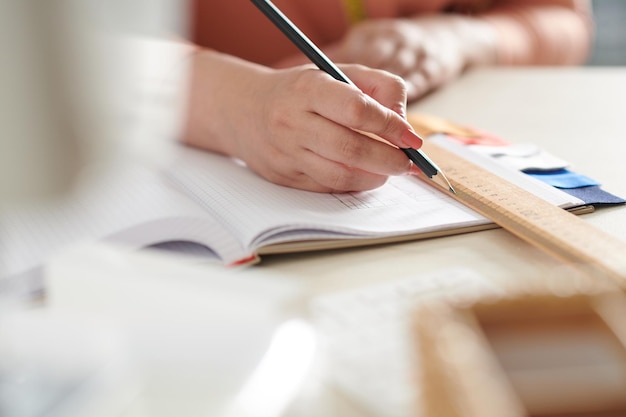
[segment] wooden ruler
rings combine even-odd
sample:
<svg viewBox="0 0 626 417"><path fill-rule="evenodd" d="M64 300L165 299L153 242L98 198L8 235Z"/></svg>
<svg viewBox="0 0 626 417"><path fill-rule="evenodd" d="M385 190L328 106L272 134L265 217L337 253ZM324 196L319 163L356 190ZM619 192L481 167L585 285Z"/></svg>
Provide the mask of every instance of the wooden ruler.
<svg viewBox="0 0 626 417"><path fill-rule="evenodd" d="M447 150L427 140L422 148L441 168L457 193L455 197L461 203L473 209L522 239L548 253L577 267L590 275L615 279L621 284L626 283L626 242L601 231L577 216L552 204Z"/></svg>

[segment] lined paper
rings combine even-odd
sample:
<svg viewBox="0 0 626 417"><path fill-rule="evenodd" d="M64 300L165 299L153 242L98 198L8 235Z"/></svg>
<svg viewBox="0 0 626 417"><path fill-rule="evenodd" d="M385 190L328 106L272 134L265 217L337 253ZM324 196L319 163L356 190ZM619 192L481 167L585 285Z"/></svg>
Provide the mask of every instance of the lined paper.
<svg viewBox="0 0 626 417"><path fill-rule="evenodd" d="M221 250L242 252L240 246L205 212L172 187L161 173L150 168L140 166L125 165L114 166L92 175L81 183L73 194L64 199L35 206L16 207L0 216L0 277L16 274L36 267L65 246L100 240L108 241L136 248L159 242L171 240L189 240L211 245L218 254Z"/></svg>

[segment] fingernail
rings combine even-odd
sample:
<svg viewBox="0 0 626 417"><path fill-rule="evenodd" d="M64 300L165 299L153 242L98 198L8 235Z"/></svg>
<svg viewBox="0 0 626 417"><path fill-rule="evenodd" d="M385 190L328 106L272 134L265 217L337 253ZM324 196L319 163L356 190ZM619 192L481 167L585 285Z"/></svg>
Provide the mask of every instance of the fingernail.
<svg viewBox="0 0 626 417"><path fill-rule="evenodd" d="M401 140L403 142L405 147L417 149L421 147L423 143L423 140L414 132L410 130L406 130L402 135Z"/></svg>
<svg viewBox="0 0 626 417"><path fill-rule="evenodd" d="M422 171L416 166L412 163L411 164L407 173L407 175L415 175L419 176L423 175Z"/></svg>

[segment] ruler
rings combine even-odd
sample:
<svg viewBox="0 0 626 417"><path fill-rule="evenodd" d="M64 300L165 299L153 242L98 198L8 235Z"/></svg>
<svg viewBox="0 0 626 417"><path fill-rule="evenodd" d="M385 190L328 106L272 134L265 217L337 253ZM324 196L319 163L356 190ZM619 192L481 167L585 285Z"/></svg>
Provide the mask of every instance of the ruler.
<svg viewBox="0 0 626 417"><path fill-rule="evenodd" d="M525 241L595 277L608 277L616 280L621 284L626 283L626 242L596 228L579 217L540 198L444 148L426 140L422 148L440 167L457 193L454 198ZM451 194L445 189L446 195Z"/></svg>

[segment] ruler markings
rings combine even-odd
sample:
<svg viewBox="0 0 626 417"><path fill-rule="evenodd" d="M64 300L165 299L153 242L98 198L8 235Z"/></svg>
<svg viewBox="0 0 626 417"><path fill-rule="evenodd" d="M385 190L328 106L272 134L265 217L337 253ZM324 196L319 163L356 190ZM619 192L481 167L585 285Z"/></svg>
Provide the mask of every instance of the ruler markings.
<svg viewBox="0 0 626 417"><path fill-rule="evenodd" d="M552 204L447 150L427 140L422 149L437 162L457 193L456 200L480 213L505 229L544 251L595 275L605 275L621 281L626 279L626 242L619 239L597 228L575 215Z"/></svg>

